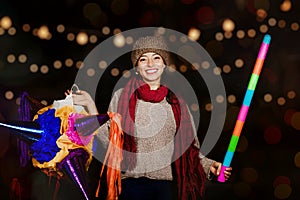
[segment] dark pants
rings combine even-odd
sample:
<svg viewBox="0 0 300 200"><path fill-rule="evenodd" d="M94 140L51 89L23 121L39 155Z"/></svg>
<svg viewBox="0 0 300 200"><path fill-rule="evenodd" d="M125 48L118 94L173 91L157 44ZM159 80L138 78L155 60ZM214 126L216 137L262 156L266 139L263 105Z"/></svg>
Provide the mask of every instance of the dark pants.
<svg viewBox="0 0 300 200"><path fill-rule="evenodd" d="M119 200L172 200L176 199L176 187L174 183L175 182L164 180L154 180L146 178L127 178L122 180L122 191Z"/></svg>

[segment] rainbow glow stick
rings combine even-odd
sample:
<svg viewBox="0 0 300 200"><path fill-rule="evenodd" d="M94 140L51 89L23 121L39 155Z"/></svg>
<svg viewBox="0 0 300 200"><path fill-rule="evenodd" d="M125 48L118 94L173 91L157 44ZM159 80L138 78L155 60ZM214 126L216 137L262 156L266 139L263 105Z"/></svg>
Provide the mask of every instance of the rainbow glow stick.
<svg viewBox="0 0 300 200"><path fill-rule="evenodd" d="M265 35L262 43L260 49L254 68L250 79L246 93L244 97L243 104L239 112L238 118L236 122L230 142L222 164L221 170L217 180L220 182L225 182L225 178L224 173L225 169L230 166L236 147L238 143L239 137L241 133L250 105L259 77L265 58L267 53L271 38L269 34Z"/></svg>

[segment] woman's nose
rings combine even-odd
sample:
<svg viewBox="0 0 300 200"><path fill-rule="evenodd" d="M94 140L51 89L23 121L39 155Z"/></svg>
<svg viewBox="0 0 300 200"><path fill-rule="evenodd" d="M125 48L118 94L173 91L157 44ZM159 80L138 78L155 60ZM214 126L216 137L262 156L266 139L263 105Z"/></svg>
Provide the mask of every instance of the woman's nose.
<svg viewBox="0 0 300 200"><path fill-rule="evenodd" d="M149 67L153 66L153 60L152 59L148 59L148 66L151 66Z"/></svg>

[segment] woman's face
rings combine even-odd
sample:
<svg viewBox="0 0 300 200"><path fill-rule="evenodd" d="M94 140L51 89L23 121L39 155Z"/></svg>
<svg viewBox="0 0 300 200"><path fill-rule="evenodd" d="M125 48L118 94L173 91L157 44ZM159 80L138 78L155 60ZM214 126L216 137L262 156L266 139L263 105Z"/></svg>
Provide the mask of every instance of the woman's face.
<svg viewBox="0 0 300 200"><path fill-rule="evenodd" d="M145 53L138 59L137 66L137 70L138 72L146 83L151 84L160 84L161 76L165 67L164 61L160 55L152 52L147 52L149 53Z"/></svg>

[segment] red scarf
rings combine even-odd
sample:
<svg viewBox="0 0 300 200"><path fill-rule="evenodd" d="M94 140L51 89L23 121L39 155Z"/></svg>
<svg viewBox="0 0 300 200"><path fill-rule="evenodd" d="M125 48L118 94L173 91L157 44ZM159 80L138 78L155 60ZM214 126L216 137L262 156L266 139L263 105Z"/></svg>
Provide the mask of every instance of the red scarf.
<svg viewBox="0 0 300 200"><path fill-rule="evenodd" d="M174 157L179 159L176 159L172 166L174 178L177 182L178 199L183 200L191 199L194 200L201 198L204 193L205 174L202 165L201 166L199 156L200 150L194 145L195 141L195 137L192 126L190 115L182 99L177 97L164 86L162 86L156 90L150 90L149 85L144 83L141 79L134 78L129 81L123 90L122 94L121 94L118 106L118 112L123 116L122 125L124 133L124 140L123 149L125 150L124 159L122 163L122 170L132 170L136 164L136 143L133 135L134 131L135 109L137 99L141 99L148 102L153 102L153 103L162 101L165 97L169 97L169 102L171 105L175 120L177 130L174 145ZM193 144L188 144L191 140ZM127 154L126 151L131 153Z"/></svg>

